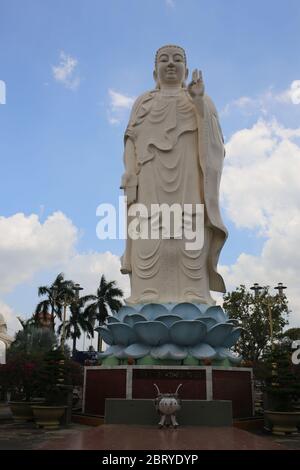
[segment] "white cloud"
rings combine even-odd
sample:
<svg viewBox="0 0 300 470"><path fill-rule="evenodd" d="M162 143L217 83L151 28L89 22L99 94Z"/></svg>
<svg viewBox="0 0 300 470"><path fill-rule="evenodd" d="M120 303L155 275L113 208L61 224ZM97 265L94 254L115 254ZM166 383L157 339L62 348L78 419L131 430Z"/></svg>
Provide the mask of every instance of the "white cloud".
<svg viewBox="0 0 300 470"><path fill-rule="evenodd" d="M55 212L47 218L45 222L41 223L37 215L33 214L27 216L22 213L18 213L10 217L0 217L0 292L7 292L11 291L18 285L29 280L37 273L42 270L54 268L67 260L74 253L74 249L78 234L77 228L72 223L62 212Z"/></svg>
<svg viewBox="0 0 300 470"><path fill-rule="evenodd" d="M0 80L0 105L2 105L6 104L6 85L4 81L2 80Z"/></svg>
<svg viewBox="0 0 300 470"><path fill-rule="evenodd" d="M81 284L84 288L82 295L92 293L96 293L100 280L102 274L104 274L107 280L115 280L118 286L124 291L125 297L129 297L129 277L121 274L120 269L120 258L108 251L103 253L92 252L88 253L77 253L69 259L63 268L66 278L70 278L75 280Z"/></svg>
<svg viewBox="0 0 300 470"><path fill-rule="evenodd" d="M257 282L273 286L274 282L285 282L288 286L288 296L293 312L291 320L292 324L300 323L300 295L298 283L298 275L300 263L300 196L299 185L300 163L300 146L296 143L300 135L300 128L292 129L284 128L275 120L268 122L260 120L252 128L240 130L233 135L226 146L227 151L221 189L222 198L226 212L237 227L255 230L258 235L263 234L266 239L261 252L258 256L249 255L245 252L241 253L235 263L230 266L220 267L227 282L227 288L233 288L241 283L251 284Z"/></svg>
<svg viewBox="0 0 300 470"><path fill-rule="evenodd" d="M13 291L23 283L32 281L37 282L39 274L43 273L43 280L49 271L49 285L53 279L53 271L64 272L65 277L80 283L84 288L83 294L96 293L102 273L106 276L107 280L116 280L119 287L123 289L125 297L129 297L129 278L120 273L120 260L118 256L109 252L101 253L94 252L86 253L78 253L75 249L79 231L67 217L61 212L55 212L42 223L36 213L27 216L22 213L18 213L10 217L0 217L0 293L4 294ZM9 334L13 335L20 328L16 312L0 298L0 311L8 322Z"/></svg>
<svg viewBox="0 0 300 470"><path fill-rule="evenodd" d="M300 136L300 129L288 129L281 126L274 120L270 122L260 120L250 129L244 129L237 132L233 135L226 146L227 151L222 186L222 195L228 215L238 227L263 230L267 234L276 226L288 223L292 212L300 210L300 197L298 176L300 172L300 148L293 139Z"/></svg>
<svg viewBox="0 0 300 470"><path fill-rule="evenodd" d="M126 117L128 117L128 112L132 107L136 97L131 97L111 89L108 90L109 100L108 119L111 125L119 124Z"/></svg>
<svg viewBox="0 0 300 470"><path fill-rule="evenodd" d="M77 253L69 259L67 263L60 268L65 274L66 278L76 280L84 289L80 295L95 294L100 282L101 275L104 274L108 281L115 280L118 287L122 289L124 293L124 298L128 298L130 293L129 276L127 275L122 275L120 271L120 260L118 256L107 251L103 253L92 252L88 253ZM87 339L85 335L83 335L78 342L78 349L84 350L86 348L92 343L95 349L97 348L97 344L98 334L96 333L93 340L91 339Z"/></svg>
<svg viewBox="0 0 300 470"><path fill-rule="evenodd" d="M173 0L165 0L167 6L173 8L175 7L175 1Z"/></svg>
<svg viewBox="0 0 300 470"><path fill-rule="evenodd" d="M254 99L247 96L243 96L239 98L234 100L229 103L220 111L220 115L227 115L233 110L231 109L237 108L241 110L247 110L248 112L259 105L258 99Z"/></svg>
<svg viewBox="0 0 300 470"><path fill-rule="evenodd" d="M78 75L76 75L76 69L78 64L78 60L68 55L63 51L61 51L60 56L60 61L58 66L52 66L52 70L54 79L59 82L63 84L67 88L73 90L77 89L80 83L80 79Z"/></svg>
<svg viewBox="0 0 300 470"><path fill-rule="evenodd" d="M300 104L300 80L294 80L290 85L288 89L278 93L274 91L272 87L264 92L253 97L245 96L240 97L230 102L221 110L220 115L225 116L231 113L232 111L237 110L247 115L251 115L258 112L263 115L266 115L276 102L279 103L291 104L295 105Z"/></svg>
<svg viewBox="0 0 300 470"><path fill-rule="evenodd" d="M300 104L300 80L294 80L291 84L289 88L282 93L278 95L277 99L282 102L295 104L296 105Z"/></svg>
<svg viewBox="0 0 300 470"><path fill-rule="evenodd" d="M109 89L109 94L111 101L111 106L113 110L115 110L121 108L130 109L132 106L134 102L135 98L124 95L111 89Z"/></svg>

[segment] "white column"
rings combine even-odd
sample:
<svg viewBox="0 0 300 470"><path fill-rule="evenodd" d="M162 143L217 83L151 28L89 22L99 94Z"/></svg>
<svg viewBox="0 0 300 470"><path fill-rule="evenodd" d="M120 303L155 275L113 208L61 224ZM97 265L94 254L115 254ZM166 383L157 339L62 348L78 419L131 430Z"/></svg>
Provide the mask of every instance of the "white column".
<svg viewBox="0 0 300 470"><path fill-rule="evenodd" d="M252 401L252 416L256 415L255 414L255 394L254 379L253 370L251 367L251 385Z"/></svg>
<svg viewBox="0 0 300 470"><path fill-rule="evenodd" d="M126 399L132 399L132 379L133 371L132 366L128 366L126 372Z"/></svg>
<svg viewBox="0 0 300 470"><path fill-rule="evenodd" d="M213 400L213 391L212 372L212 368L211 366L207 366L206 369L206 400L210 400L209 401Z"/></svg>
<svg viewBox="0 0 300 470"><path fill-rule="evenodd" d="M84 376L83 389L82 406L82 412L85 413L85 404L86 388L86 379L87 367L84 367Z"/></svg>

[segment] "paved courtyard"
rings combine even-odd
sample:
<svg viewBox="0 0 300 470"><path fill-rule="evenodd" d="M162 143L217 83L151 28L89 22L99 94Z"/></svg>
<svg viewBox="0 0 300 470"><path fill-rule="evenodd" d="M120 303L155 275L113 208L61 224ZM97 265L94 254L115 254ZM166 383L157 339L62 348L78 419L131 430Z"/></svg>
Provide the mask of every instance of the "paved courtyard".
<svg viewBox="0 0 300 470"><path fill-rule="evenodd" d="M13 422L8 408L1 406L0 411L0 450L11 450L42 449L53 450L57 449L72 450L184 450L223 450L227 449L238 450L275 450L300 449L300 435L294 436L272 436L261 431L254 433L232 427L198 427L192 426L180 427L176 430L170 429L159 430L155 427L149 426L103 425L95 427L73 423L71 426L51 431L36 428L35 423L17 424Z"/></svg>

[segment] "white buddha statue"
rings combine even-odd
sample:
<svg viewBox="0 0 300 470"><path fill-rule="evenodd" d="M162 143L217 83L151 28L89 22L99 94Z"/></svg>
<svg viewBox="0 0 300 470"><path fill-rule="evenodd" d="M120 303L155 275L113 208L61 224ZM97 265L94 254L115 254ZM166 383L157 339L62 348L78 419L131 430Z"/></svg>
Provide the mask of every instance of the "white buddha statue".
<svg viewBox="0 0 300 470"><path fill-rule="evenodd" d="M140 96L134 104L128 126L125 133L125 149L124 154L125 170L121 185L127 197L128 211L133 203L144 204L150 210L151 204L181 204L204 205L204 242L201 249L187 250L185 238L172 236L167 239L160 237L156 239L127 239L126 249L122 259L122 273L130 275L131 287L131 297L126 301L129 305L149 303L179 303L184 302L214 305L210 291L226 292L224 282L217 270L218 257L228 234L222 222L219 207L219 188L224 156L223 138L216 109L212 101L204 92L204 86L201 72L194 70L190 85L186 88L185 81L188 76L185 51L180 46L168 45L160 48L156 54L154 76L157 88Z"/></svg>

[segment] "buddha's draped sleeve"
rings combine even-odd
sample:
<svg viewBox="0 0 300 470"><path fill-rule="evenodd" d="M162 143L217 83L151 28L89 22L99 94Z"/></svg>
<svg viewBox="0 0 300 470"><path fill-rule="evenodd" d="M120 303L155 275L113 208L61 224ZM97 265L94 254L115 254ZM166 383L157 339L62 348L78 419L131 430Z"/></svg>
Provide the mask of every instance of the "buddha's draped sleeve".
<svg viewBox="0 0 300 470"><path fill-rule="evenodd" d="M129 187L137 187L138 183L138 175L137 177L138 170L137 166L136 167L135 170L132 169L134 165L131 165L131 169L129 169L127 164L128 158L136 159L137 155L136 143L137 135L136 128L141 124L151 108L151 104L155 91L151 91L145 93L137 98L133 106L127 127L125 131L124 138L124 158L125 172L122 177L120 189L125 189ZM127 143L128 139L132 142ZM131 154L128 157L128 152ZM136 165L138 164L135 160Z"/></svg>
<svg viewBox="0 0 300 470"><path fill-rule="evenodd" d="M198 126L199 129L202 128L203 132L202 136L204 145L199 145L199 158L204 177L204 194L206 210L209 225L213 228L213 234L208 263L209 267L210 289L214 291L222 292L226 291L223 279L217 271L217 265L220 253L228 235L227 230L222 220L219 203L219 191L225 153L224 141L216 108L210 97L204 95L204 126ZM198 123L200 118L198 115Z"/></svg>
<svg viewBox="0 0 300 470"><path fill-rule="evenodd" d="M136 99L132 109L130 117L124 136L124 146L128 138L135 142L136 138L136 126L142 123L144 119L148 113L151 107L151 102L156 91L150 91L145 93Z"/></svg>

